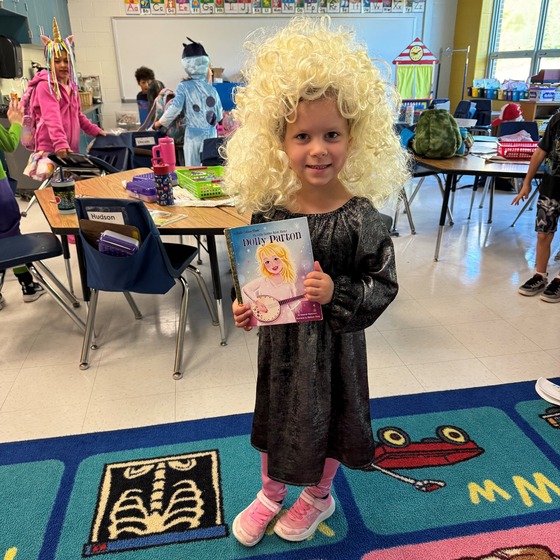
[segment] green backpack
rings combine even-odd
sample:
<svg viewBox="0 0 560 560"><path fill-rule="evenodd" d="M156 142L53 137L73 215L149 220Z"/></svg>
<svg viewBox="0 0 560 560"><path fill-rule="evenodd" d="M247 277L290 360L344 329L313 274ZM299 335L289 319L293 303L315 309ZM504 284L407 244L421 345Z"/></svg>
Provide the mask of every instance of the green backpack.
<svg viewBox="0 0 560 560"><path fill-rule="evenodd" d="M434 159L445 159L453 157L462 144L462 137L457 123L453 116L447 111L443 109L430 109L422 112L415 129L415 135L412 144L412 148L418 156Z"/></svg>

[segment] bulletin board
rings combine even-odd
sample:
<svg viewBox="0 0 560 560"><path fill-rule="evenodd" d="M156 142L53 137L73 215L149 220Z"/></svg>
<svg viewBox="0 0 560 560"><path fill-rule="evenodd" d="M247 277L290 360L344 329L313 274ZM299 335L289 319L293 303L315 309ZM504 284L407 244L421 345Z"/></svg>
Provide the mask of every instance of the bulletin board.
<svg viewBox="0 0 560 560"><path fill-rule="evenodd" d="M156 78L174 90L184 76L181 60L183 42L187 42L187 36L203 44L214 67L224 67L223 80L235 82L240 80L240 72L247 55L242 46L249 33L261 28L279 29L288 23L290 16L275 15L271 16L205 16L187 16L161 17L156 16L116 17L112 18L113 33L121 96L123 102L135 100L139 89L134 76L135 69L143 65L154 70ZM394 71L391 64L395 54L401 52L403 44L407 44L422 33L422 13L397 15L383 14L363 16L330 16L334 24L354 28L358 39L366 44L371 58L386 61L388 72Z"/></svg>

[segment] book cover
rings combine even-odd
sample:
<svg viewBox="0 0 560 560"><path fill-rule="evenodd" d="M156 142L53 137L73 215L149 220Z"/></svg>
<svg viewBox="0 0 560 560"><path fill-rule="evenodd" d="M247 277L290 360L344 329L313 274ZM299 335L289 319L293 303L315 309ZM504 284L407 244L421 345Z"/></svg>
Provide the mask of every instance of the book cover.
<svg viewBox="0 0 560 560"><path fill-rule="evenodd" d="M303 283L307 274L315 268L307 220L303 217L226 229L225 234L237 299L241 303L250 305L253 311L251 326L258 326L322 320L322 312L320 304L304 300L305 291Z"/></svg>
<svg viewBox="0 0 560 560"><path fill-rule="evenodd" d="M157 227L163 227L187 217L187 214L177 214L169 212L157 210L151 210L150 208L149 212L152 219Z"/></svg>

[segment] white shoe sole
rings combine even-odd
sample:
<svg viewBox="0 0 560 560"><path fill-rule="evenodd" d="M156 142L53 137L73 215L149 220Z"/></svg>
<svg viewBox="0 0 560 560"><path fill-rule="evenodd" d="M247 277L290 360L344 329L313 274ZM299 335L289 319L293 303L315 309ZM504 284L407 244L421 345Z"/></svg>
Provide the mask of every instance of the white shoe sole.
<svg viewBox="0 0 560 560"><path fill-rule="evenodd" d="M540 289L536 291L522 291L522 287L518 289L518 293L524 296L529 297L536 296L542 294L546 288L546 286L545 286Z"/></svg>
<svg viewBox="0 0 560 560"><path fill-rule="evenodd" d="M282 527L282 519L281 517L274 527L274 532L280 537L285 540L293 542L297 542L305 540L312 536L320 523L332 516L336 508L335 500L333 499L328 509L320 514L312 525L303 533L297 535L285 534Z"/></svg>
<svg viewBox="0 0 560 560"><path fill-rule="evenodd" d="M539 396L548 402L553 404L560 405L560 386L551 382L545 378L542 377L537 380L535 385L535 389Z"/></svg>
<svg viewBox="0 0 560 560"><path fill-rule="evenodd" d="M232 532L234 536L240 543L246 547L253 547L259 543L263 538L267 530L256 540L252 542L248 541L242 537L239 528L239 520L243 512L243 511L237 515L233 522L232 527Z"/></svg>

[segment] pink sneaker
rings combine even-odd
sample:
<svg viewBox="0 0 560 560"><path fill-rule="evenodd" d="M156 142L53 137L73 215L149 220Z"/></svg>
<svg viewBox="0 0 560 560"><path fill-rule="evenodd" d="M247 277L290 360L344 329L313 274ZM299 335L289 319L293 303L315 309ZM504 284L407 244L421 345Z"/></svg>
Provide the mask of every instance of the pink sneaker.
<svg viewBox="0 0 560 560"><path fill-rule="evenodd" d="M298 499L290 509L279 519L274 528L274 532L283 539L290 541L302 541L313 535L318 525L333 514L335 510L335 502L331 495L324 499L320 499L313 496L307 487L303 490Z"/></svg>
<svg viewBox="0 0 560 560"><path fill-rule="evenodd" d="M264 535L268 525L281 510L281 504L268 499L261 490L259 491L256 498L247 508L237 515L232 526L232 531L237 540L242 544L248 547L254 546L260 542Z"/></svg>

